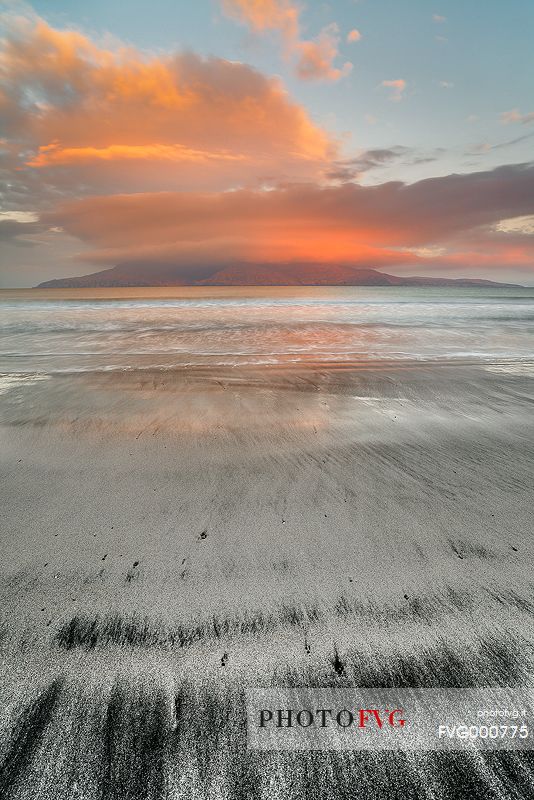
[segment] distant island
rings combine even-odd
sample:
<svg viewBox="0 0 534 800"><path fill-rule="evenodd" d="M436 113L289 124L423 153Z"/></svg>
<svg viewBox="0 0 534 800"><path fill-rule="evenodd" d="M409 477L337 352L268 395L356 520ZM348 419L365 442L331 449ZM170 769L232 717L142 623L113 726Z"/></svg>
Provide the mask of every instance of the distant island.
<svg viewBox="0 0 534 800"><path fill-rule="evenodd" d="M388 274L375 269L317 263L303 263L261 264L239 263L214 271L206 277L198 278L192 269L189 278L183 265L128 262L97 272L82 276L50 280L40 283L37 288L88 288L162 286L361 286L436 286L520 288L517 284L501 283L489 280L461 278L456 279L420 276L403 277ZM210 272L206 267L205 274Z"/></svg>

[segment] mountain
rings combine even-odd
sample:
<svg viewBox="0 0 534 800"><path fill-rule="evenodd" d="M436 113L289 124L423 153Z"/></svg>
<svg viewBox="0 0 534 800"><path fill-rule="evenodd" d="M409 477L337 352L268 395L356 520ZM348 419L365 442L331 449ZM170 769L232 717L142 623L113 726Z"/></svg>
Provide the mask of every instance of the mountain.
<svg viewBox="0 0 534 800"><path fill-rule="evenodd" d="M271 286L281 285L370 286L456 286L501 287L517 288L516 284L500 283L488 280L462 278L454 279L435 277L403 277L391 275L374 269L337 265L309 263L254 264L240 263L215 271L208 267L204 269L204 277L199 277L198 267L193 267L188 271L181 265L145 263L121 263L112 268L83 276L45 281L37 288L75 288L165 286L244 286L248 285Z"/></svg>

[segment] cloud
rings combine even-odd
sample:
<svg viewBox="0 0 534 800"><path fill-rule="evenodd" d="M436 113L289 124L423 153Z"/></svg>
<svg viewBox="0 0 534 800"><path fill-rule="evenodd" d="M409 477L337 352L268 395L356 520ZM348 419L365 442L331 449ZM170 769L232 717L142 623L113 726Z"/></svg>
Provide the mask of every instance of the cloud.
<svg viewBox="0 0 534 800"><path fill-rule="evenodd" d="M103 161L123 161L148 160L192 163L199 164L214 161L241 161L248 160L245 155L228 153L224 151L215 151L197 150L178 144L112 145L101 147L65 147L57 140L47 145L40 146L37 154L32 157L26 162L26 166L41 168L53 165L64 165Z"/></svg>
<svg viewBox="0 0 534 800"><path fill-rule="evenodd" d="M437 14L433 14L432 18L435 23L442 24L446 22L447 18L444 16Z"/></svg>
<svg viewBox="0 0 534 800"><path fill-rule="evenodd" d="M403 79L397 79L393 80L383 80L381 84L384 87L394 89L390 95L390 100L397 102L402 101L406 87L406 81Z"/></svg>
<svg viewBox="0 0 534 800"><path fill-rule="evenodd" d="M528 124L534 121L534 112L530 112L526 114L521 114L517 108L512 110L501 113L500 118L503 124L519 123L524 124Z"/></svg>
<svg viewBox="0 0 534 800"><path fill-rule="evenodd" d="M323 28L317 37L308 40L301 38L300 27L300 18L301 8L288 0L221 0L224 13L229 17L247 26L256 33L263 33L276 30L282 37L286 57L295 62L295 69L298 77L304 80L336 81L348 74L352 68L351 62L345 62L342 67L336 67L334 63L339 54L339 46L340 38L338 25L334 22Z"/></svg>
<svg viewBox="0 0 534 800"><path fill-rule="evenodd" d="M353 43L361 40L362 36L362 35L359 30L355 29L352 29L347 35L347 42L349 43Z"/></svg>
<svg viewBox="0 0 534 800"><path fill-rule="evenodd" d="M443 80L439 82L440 87L447 89L450 89L454 87L454 85L452 82L444 80Z"/></svg>
<svg viewBox="0 0 534 800"><path fill-rule="evenodd" d="M109 265L125 261L182 264L189 275L195 264L205 272L233 262L286 262L297 261L334 262L365 266L383 266L416 263L467 268L471 265L504 266L508 264L534 266L534 239L494 228L501 221L534 214L534 165L514 165L483 172L426 179L413 184L391 182L370 187L347 182L339 186L291 185L267 191L245 189L219 193L149 193L89 198L66 204L41 216L43 224L60 227L86 244L85 261ZM431 253L427 260L424 249Z"/></svg>
<svg viewBox="0 0 534 800"><path fill-rule="evenodd" d="M326 173L326 177L330 180L340 181L344 182L354 180L358 178L363 174L368 171L375 168L384 166L403 157L410 152L410 148L399 146L388 148L378 148L366 150L357 157L338 161L333 163L333 168Z"/></svg>
<svg viewBox="0 0 534 800"><path fill-rule="evenodd" d="M312 41L300 41L295 44L295 51L298 55L296 66L297 75L304 80L335 81L348 74L352 69L352 62L345 62L342 68L333 67L333 63L338 54L339 30L336 23L332 23L323 29L317 38Z"/></svg>
<svg viewBox="0 0 534 800"><path fill-rule="evenodd" d="M244 23L257 32L263 32L267 30L278 30L291 42L299 37L299 20L300 8L287 0L222 0L222 7L225 14L229 17L239 22Z"/></svg>
<svg viewBox="0 0 534 800"><path fill-rule="evenodd" d="M372 148L352 158L342 158L339 144L288 96L281 82L240 63L188 53L148 55L130 47L98 45L80 32L56 30L37 18L10 20L0 57L0 111L3 137L0 144L0 233L6 249L37 272L41 263L52 271L60 253L65 260L83 248L82 262L109 266L121 261L171 263L206 272L233 261L278 263L299 260L349 263L364 266L430 265L434 268L534 264L534 239L510 220L534 214L534 167L522 165L468 175L455 175L409 184L394 182L362 187L354 182L362 173L417 156L406 148ZM340 37L336 24L328 26L312 41L301 40L294 4L267 2L240 3L258 14L249 25L255 30L280 31L303 78L336 80L351 67L335 67ZM397 102L405 95L407 81L400 79L382 82ZM528 122L530 116L515 109L509 122ZM492 147L506 147L522 140L524 136ZM34 247L19 247L43 241L42 254Z"/></svg>
<svg viewBox="0 0 534 800"><path fill-rule="evenodd" d="M496 230L508 233L520 233L530 235L534 235L534 215L525 215L525 216L502 220L495 226Z"/></svg>
<svg viewBox="0 0 534 800"><path fill-rule="evenodd" d="M40 19L11 19L2 47L0 63L0 105L4 138L0 154L0 169L8 184L31 197L52 193L56 195L93 191L131 191L141 186L145 189L219 189L280 179L309 179L317 176L337 151L337 143L309 117L303 107L291 100L279 79L266 77L247 65L213 57L203 58L193 53L147 56L132 48L103 49L79 32L55 30ZM330 30L318 45L323 58L336 31Z"/></svg>

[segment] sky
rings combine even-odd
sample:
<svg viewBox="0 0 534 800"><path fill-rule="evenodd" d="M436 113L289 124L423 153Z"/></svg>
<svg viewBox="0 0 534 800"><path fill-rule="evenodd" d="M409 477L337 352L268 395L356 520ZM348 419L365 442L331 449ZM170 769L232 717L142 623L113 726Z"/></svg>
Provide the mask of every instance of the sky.
<svg viewBox="0 0 534 800"><path fill-rule="evenodd" d="M164 0L117 2L113 0L36 0L33 5L11 0L0 7L0 287L27 287L49 279L89 273L123 263L176 264L187 276L205 275L232 264L308 262L374 267L394 274L486 278L534 285L534 52L531 45L534 5L530 0L470 2L463 0L300 0Z"/></svg>

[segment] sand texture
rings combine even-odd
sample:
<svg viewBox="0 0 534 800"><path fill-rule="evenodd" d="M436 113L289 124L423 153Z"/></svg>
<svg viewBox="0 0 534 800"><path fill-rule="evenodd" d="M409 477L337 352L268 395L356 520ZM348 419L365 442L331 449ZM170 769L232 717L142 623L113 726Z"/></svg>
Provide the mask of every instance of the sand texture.
<svg viewBox="0 0 534 800"><path fill-rule="evenodd" d="M248 686L531 686L534 594L532 529L534 372L500 366L385 364L373 366L133 371L12 378L0 386L1 537L0 542L0 798L14 800L213 798L528 798L534 795L534 760L529 754L449 755L254 753L247 751L242 690Z"/></svg>

